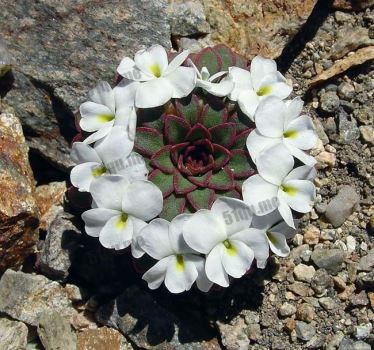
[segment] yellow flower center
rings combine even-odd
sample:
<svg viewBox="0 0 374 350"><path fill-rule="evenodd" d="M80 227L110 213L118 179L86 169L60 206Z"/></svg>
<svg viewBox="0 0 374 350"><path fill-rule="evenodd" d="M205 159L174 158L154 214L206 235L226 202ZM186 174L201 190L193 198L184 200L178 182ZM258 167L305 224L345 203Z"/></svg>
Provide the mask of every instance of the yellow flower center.
<svg viewBox="0 0 374 350"><path fill-rule="evenodd" d="M98 167L92 170L92 174L94 177L98 177L102 175L107 172L107 170L105 166L100 166L102 167Z"/></svg>
<svg viewBox="0 0 374 350"><path fill-rule="evenodd" d="M152 72L154 76L158 78L161 77L161 69L159 65L157 64L151 64L153 65L149 66L149 70Z"/></svg>
<svg viewBox="0 0 374 350"><path fill-rule="evenodd" d="M283 192L284 191L286 193L291 196L295 196L297 193L298 192L296 188L288 185L282 185L280 186Z"/></svg>
<svg viewBox="0 0 374 350"><path fill-rule="evenodd" d="M119 230L123 230L125 227L127 223L128 218L128 214L124 213L122 213L120 217L118 219L116 224L116 228Z"/></svg>
<svg viewBox="0 0 374 350"><path fill-rule="evenodd" d="M104 123L112 121L115 117L113 114L102 114L98 116L98 117L100 121L100 122Z"/></svg>
<svg viewBox="0 0 374 350"><path fill-rule="evenodd" d="M176 269L181 272L184 271L185 267L184 264L184 260L183 255L179 254L177 255L176 256Z"/></svg>
<svg viewBox="0 0 374 350"><path fill-rule="evenodd" d="M267 85L263 86L259 89L257 91L257 95L260 96L264 96L270 94L272 90L271 86L265 86Z"/></svg>
<svg viewBox="0 0 374 350"><path fill-rule="evenodd" d="M298 134L297 130L288 130L284 132L283 135L286 138L296 138Z"/></svg>
<svg viewBox="0 0 374 350"><path fill-rule="evenodd" d="M225 240L224 242L223 240L223 245L224 245L226 249L228 254L232 256L236 255L236 249L231 243L229 240Z"/></svg>
<svg viewBox="0 0 374 350"><path fill-rule="evenodd" d="M274 245L276 245L277 241L276 237L269 231L267 232L266 233L268 238L270 242Z"/></svg>

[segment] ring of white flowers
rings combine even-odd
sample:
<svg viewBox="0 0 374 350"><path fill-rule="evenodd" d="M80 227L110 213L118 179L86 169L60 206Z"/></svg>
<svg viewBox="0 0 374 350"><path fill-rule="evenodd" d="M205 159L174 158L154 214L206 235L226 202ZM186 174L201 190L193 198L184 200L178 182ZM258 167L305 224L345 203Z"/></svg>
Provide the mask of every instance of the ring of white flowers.
<svg viewBox="0 0 374 350"><path fill-rule="evenodd" d="M227 72L219 72L211 77L205 66L200 73L191 61L187 60L188 66L182 66L188 57L189 51L183 51L169 63L165 49L158 45L137 52L133 60L127 57L122 60L117 71L124 78L113 90L107 82L101 82L89 93L90 101L80 105L80 126L82 130L91 133L83 142L75 142L72 147L72 158L78 164L71 170L71 183L80 190L90 192L93 199L92 208L82 214L87 234L98 238L104 247L119 250L131 246L132 255L137 259L146 253L158 262L144 274L143 278L151 289L157 288L164 282L169 291L178 293L189 290L195 282L200 290L207 292L214 283L227 288L231 278L240 278L251 268L254 258L258 268L264 268L269 254L269 249L278 256L285 256L290 252L286 240L294 235L296 228L291 209L303 213L310 211L315 197L315 190L312 180L315 175L315 159L305 152L316 144L317 138L310 117L301 114L303 103L300 98L284 101L292 91L286 80L277 70L275 61L257 56L252 60L250 71L232 66ZM242 186L243 200L223 197L217 199L210 210L204 209L192 214L180 214L170 222L156 217L162 212L163 200L161 190L148 179L148 170L141 156L133 152L136 127L136 108L150 108L160 106L175 98L181 98L190 94L196 86L213 95L227 98L237 103L244 114L254 121L256 128L248 135L247 146L250 155L257 167L258 174L247 179ZM294 169L294 157L305 164Z"/></svg>

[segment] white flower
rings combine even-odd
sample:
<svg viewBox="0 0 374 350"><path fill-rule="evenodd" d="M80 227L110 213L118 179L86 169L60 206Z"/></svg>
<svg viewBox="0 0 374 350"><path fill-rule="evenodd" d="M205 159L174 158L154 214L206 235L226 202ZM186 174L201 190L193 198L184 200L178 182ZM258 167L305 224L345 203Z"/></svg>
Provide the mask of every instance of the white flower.
<svg viewBox="0 0 374 350"><path fill-rule="evenodd" d="M167 289L173 293L180 293L189 290L195 281L199 289L203 291L208 291L212 285L205 275L204 267L205 259L200 256L185 243L182 234L182 230L184 223L192 216L189 214L182 214L175 217L170 223L163 219L156 219L143 229L137 239L138 245L149 255L153 258L159 261L143 275L143 279L147 282L150 289L156 289L164 282Z"/></svg>
<svg viewBox="0 0 374 350"><path fill-rule="evenodd" d="M287 224L294 228L294 224L291 209L303 213L309 212L311 210L315 196L315 188L310 179L315 176L315 169L308 166L303 166L293 169L294 163L294 159L287 148L283 144L279 144L268 149L261 153L257 159L257 168L258 174L252 176L245 181L242 186L243 196L244 201L256 215L262 216L278 208L281 215Z"/></svg>
<svg viewBox="0 0 374 350"><path fill-rule="evenodd" d="M226 74L228 73L225 71L219 72L211 76L207 68L203 67L199 73L199 71L192 61L193 60L188 60L188 64L192 66L195 70L197 78L196 83L196 87L200 87L211 94L215 96L221 97L226 96L231 92L234 87L234 82L230 79L225 79L218 82L213 82L216 80Z"/></svg>
<svg viewBox="0 0 374 350"><path fill-rule="evenodd" d="M135 83L123 81L116 87L113 90L107 82L99 82L97 86L89 92L89 97L91 101L85 102L80 106L80 111L81 119L79 124L82 129L87 132L93 133L83 141L86 143L92 143L105 137L114 126L121 126L128 132L131 139L135 138L136 114L134 106L135 90Z"/></svg>
<svg viewBox="0 0 374 350"><path fill-rule="evenodd" d="M234 88L229 95L229 98L233 101L237 101L241 110L252 120L253 120L256 109L261 100L269 96L276 96L282 99L288 98L293 88L287 84L285 79L282 74L277 71L276 61L270 59L266 59L260 56L256 56L251 63L250 71L236 67L230 67L229 70L228 79L232 79L234 83Z"/></svg>
<svg viewBox="0 0 374 350"><path fill-rule="evenodd" d="M91 183L90 190L94 202L95 208L88 210L81 215L85 223L85 229L87 234L94 237L99 237L99 241L104 247L117 250L123 249L129 246L133 240L146 225L145 221L149 221L155 217L161 212L163 204L162 194L159 188L151 182L144 180L138 180L131 183L124 177L120 175L109 175L100 177ZM135 257L141 256L143 252L139 250L136 244L132 244L132 252Z"/></svg>
<svg viewBox="0 0 374 350"><path fill-rule="evenodd" d="M263 216L254 216L252 222L250 230L251 236L250 245L254 253L258 268L263 268L266 266L266 262L269 256L269 249L262 249L264 244L268 246L272 252L278 256L283 257L288 256L290 249L287 243L287 239L294 237L296 230L292 228L285 223L277 210Z"/></svg>
<svg viewBox="0 0 374 350"><path fill-rule="evenodd" d="M147 49L138 51L135 55L134 60L126 57L122 60L117 70L119 74L127 79L138 82L137 84L135 100L135 106L141 108L150 108L160 106L166 103L172 98L181 98L189 95L194 88L196 83L196 75L194 69L190 67L181 66L189 54L188 50L184 51L178 55L169 63L165 49L159 45L154 45Z"/></svg>
<svg viewBox="0 0 374 350"><path fill-rule="evenodd" d="M253 250L248 246L250 235L249 227L252 219L252 214L249 208L241 201L236 199L221 197L214 202L211 210L202 209L193 214L191 218L186 222L183 228L183 235L186 242L190 247L199 252L206 255L205 271L209 280L221 286L226 287L229 285L229 275L235 278L241 278L251 266L254 256ZM269 247L264 245L263 250Z"/></svg>
<svg viewBox="0 0 374 350"><path fill-rule="evenodd" d="M70 175L72 184L82 192L88 192L92 181L100 176L110 174L120 174L126 176L130 181L139 180L143 180L148 178L148 171L146 167L144 159L138 154L132 151L133 147L133 142L128 137L127 133L121 127L114 127L104 139L97 141L93 147L83 142L75 142L72 147L71 154L72 160L77 164L72 170Z"/></svg>
<svg viewBox="0 0 374 350"><path fill-rule="evenodd" d="M255 114L256 129L251 132L247 139L247 147L252 159L255 163L259 154L266 149L277 144L284 144L289 150L292 155L307 165L312 166L316 164L316 159L303 151L308 150L314 147L318 139L311 118L306 115L299 116L303 106L302 100L298 98L285 102L277 97L272 96L260 102Z"/></svg>

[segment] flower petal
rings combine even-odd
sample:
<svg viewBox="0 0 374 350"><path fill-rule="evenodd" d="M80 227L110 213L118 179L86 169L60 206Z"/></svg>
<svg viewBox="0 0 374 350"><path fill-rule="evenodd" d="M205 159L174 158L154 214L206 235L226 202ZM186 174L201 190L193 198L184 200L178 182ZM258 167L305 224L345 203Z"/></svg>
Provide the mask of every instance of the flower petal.
<svg viewBox="0 0 374 350"><path fill-rule="evenodd" d="M102 208L95 208L86 211L82 214L82 218L85 223L85 230L88 235L94 237L99 237L100 232L108 220L115 216L119 216L120 212L115 210Z"/></svg>
<svg viewBox="0 0 374 350"><path fill-rule="evenodd" d="M287 142L297 148L304 150L308 150L314 147L318 141L318 137L315 131L311 118L305 115L299 117L295 119L290 123L288 125L284 132L284 137Z"/></svg>
<svg viewBox="0 0 374 350"><path fill-rule="evenodd" d="M256 90L258 89L263 78L265 76L269 74L277 71L277 66L275 61L271 59L267 59L261 56L255 56L251 62L250 70L251 76L251 80L253 85Z"/></svg>
<svg viewBox="0 0 374 350"><path fill-rule="evenodd" d="M289 226L283 221L282 221L277 224L273 226L268 230L275 233L279 233L285 236L287 240L294 237L296 233L296 229L293 228Z"/></svg>
<svg viewBox="0 0 374 350"><path fill-rule="evenodd" d="M143 50L139 50L135 55L134 60L137 67L143 72L147 74L152 75L156 78L158 78L163 75L168 65L168 62L166 50L160 45L156 44L147 49Z"/></svg>
<svg viewBox="0 0 374 350"><path fill-rule="evenodd" d="M70 156L75 163L78 164L89 162L102 163L102 162L99 156L96 151L92 147L88 145L83 142L74 142L72 146L72 150L71 151Z"/></svg>
<svg viewBox="0 0 374 350"><path fill-rule="evenodd" d="M122 210L126 213L136 217L142 220L147 221L159 215L162 210L163 206L163 199L162 194L160 190L156 185L149 181L145 180L140 180L132 182L128 185L123 195L122 204Z"/></svg>
<svg viewBox="0 0 374 350"><path fill-rule="evenodd" d="M142 257L143 256L145 252L144 251L140 246L137 239L140 235L143 228L145 228L148 224L145 222L132 216L128 218L131 220L133 224L133 234L131 246L131 252L133 257L138 258Z"/></svg>
<svg viewBox="0 0 374 350"><path fill-rule="evenodd" d="M141 108L151 108L160 106L166 103L172 98L174 89L172 84L165 78L160 78L154 79L142 83L138 88L136 94L135 103L136 107Z"/></svg>
<svg viewBox="0 0 374 350"><path fill-rule="evenodd" d="M175 57L174 58L169 64L164 74L167 75L172 72L176 69L183 64L183 63L187 58L190 52L188 51L190 50L184 50ZM196 69L197 69L193 63L191 62Z"/></svg>
<svg viewBox="0 0 374 350"><path fill-rule="evenodd" d="M169 222L163 219L157 218L152 221L144 228L142 230L136 239L137 242L141 249L143 249L148 255L157 260L160 260L166 257L175 254L169 240Z"/></svg>
<svg viewBox="0 0 374 350"><path fill-rule="evenodd" d="M242 91L237 98L238 104L242 112L246 115L247 115L253 122L255 118L255 114L259 104L260 100L254 90L251 89L247 89L249 90Z"/></svg>
<svg viewBox="0 0 374 350"><path fill-rule="evenodd" d="M87 144L90 144L99 140L103 138L109 133L113 126L113 121L106 123L97 131L86 138L83 142Z"/></svg>
<svg viewBox="0 0 374 350"><path fill-rule="evenodd" d="M311 180L315 178L317 174L315 168L310 166L305 165L296 168L291 171L284 180L284 181L293 180Z"/></svg>
<svg viewBox="0 0 374 350"><path fill-rule="evenodd" d="M123 58L119 65L117 69L118 74L119 74L123 77L129 80L138 81L144 81L149 80L153 78L150 74L147 74L143 72L137 67L136 66L134 61L128 57L124 57L126 58Z"/></svg>
<svg viewBox="0 0 374 350"><path fill-rule="evenodd" d="M246 143L247 148L252 159L255 164L259 155L259 154L267 149L276 145L282 143L282 138L275 138L263 136L263 135L259 133L258 129L254 129L248 136Z"/></svg>
<svg viewBox="0 0 374 350"><path fill-rule="evenodd" d="M243 198L244 202L249 206L253 214L262 216L276 209L278 204L278 198L277 200L278 190L278 186L272 184L266 181L259 175L253 175L244 182L242 186Z"/></svg>
<svg viewBox="0 0 374 350"><path fill-rule="evenodd" d="M255 120L256 126L259 132L263 135L269 137L283 137L285 115L286 115L287 108L284 102L277 97L271 96L261 101L257 108L255 115Z"/></svg>
<svg viewBox="0 0 374 350"><path fill-rule="evenodd" d="M98 130L108 123L112 122L115 117L114 112L107 107L103 105L92 102L84 102L80 107L80 113L82 117L79 124L82 130L89 132L93 132Z"/></svg>
<svg viewBox="0 0 374 350"><path fill-rule="evenodd" d="M256 160L257 169L259 174L267 181L271 183L279 186L283 180L288 174L292 169L294 165L294 160L290 152L287 147L282 144L280 144L267 149L260 154Z"/></svg>
<svg viewBox="0 0 374 350"><path fill-rule="evenodd" d="M249 207L241 200L233 198L225 197L219 197L213 204L211 208L212 215L215 215L216 219L220 220L226 228L226 233L228 237L249 227L251 223L252 219L252 213Z"/></svg>
<svg viewBox="0 0 374 350"><path fill-rule="evenodd" d="M283 234L278 232L269 231L265 234L267 235L271 251L275 254L281 257L285 257L289 255L290 251L290 249L287 243L286 238Z"/></svg>
<svg viewBox="0 0 374 350"><path fill-rule="evenodd" d="M95 88L90 91L89 94L89 99L97 104L105 106L109 108L114 115L115 109L115 100L113 91L111 87L108 83L104 81L100 81Z"/></svg>
<svg viewBox="0 0 374 350"><path fill-rule="evenodd" d="M139 180L147 180L149 172L147 168L143 157L137 153L133 152L124 160L124 163L118 164L118 167L116 169L116 173L122 175L127 178L131 182Z"/></svg>
<svg viewBox="0 0 374 350"><path fill-rule="evenodd" d="M226 249L225 245L221 250L221 254L222 264L227 274L235 278L239 278L243 276L250 267L252 263L254 258L254 254L252 250L244 243L238 240L230 240L230 247Z"/></svg>
<svg viewBox="0 0 374 350"><path fill-rule="evenodd" d="M280 192L287 203L292 209L298 212L305 213L309 212L312 208L313 204L316 194L315 186L311 181L305 180L289 180L283 183L282 186L283 190L280 190Z"/></svg>
<svg viewBox="0 0 374 350"><path fill-rule="evenodd" d="M175 254L196 253L195 251L188 246L184 239L183 234L183 227L187 220L191 218L192 214L182 214L176 216L171 222L169 228L169 240Z"/></svg>
<svg viewBox="0 0 374 350"><path fill-rule="evenodd" d="M290 227L295 228L295 224L293 218L292 212L289 206L284 197L285 196L279 195L281 196L278 196L279 203L278 210L280 214L284 220ZM280 192L282 191L280 190L279 190Z"/></svg>
<svg viewBox="0 0 374 350"><path fill-rule="evenodd" d="M196 73L192 67L186 67L182 66L177 68L166 76L166 78L173 87L172 98L181 98L186 96L190 94L195 87L196 83Z"/></svg>
<svg viewBox="0 0 374 350"><path fill-rule="evenodd" d="M221 258L223 251L224 247L222 243L217 244L206 257L205 270L207 276L210 281L219 285L223 287L229 287L229 279L228 275L223 267Z"/></svg>
<svg viewBox="0 0 374 350"><path fill-rule="evenodd" d="M232 240L240 241L246 244L253 251L256 262L258 268L265 268L267 260L269 256L269 244L264 230L253 228L248 228L232 236Z"/></svg>
<svg viewBox="0 0 374 350"><path fill-rule="evenodd" d="M130 154L134 146L134 142L130 140L127 132L122 128L118 126L114 126L105 138L100 140L95 143L95 150L98 154L102 160L107 169L113 174L118 173L120 168L124 166L125 161Z"/></svg>
<svg viewBox="0 0 374 350"><path fill-rule="evenodd" d="M185 223L183 227L183 235L186 242L191 248L199 252L204 254L208 254L218 243L224 241L227 237L225 231L225 227L215 216L210 210L202 209L193 214L193 216L187 221Z"/></svg>
<svg viewBox="0 0 374 350"><path fill-rule="evenodd" d="M195 264L191 260L187 259L183 256L178 256L173 255L169 262L166 273L165 280L165 285L168 290L173 293L180 293L186 291L188 291L196 280L198 273Z"/></svg>
<svg viewBox="0 0 374 350"><path fill-rule="evenodd" d="M229 95L229 99L233 101L237 101L240 94L243 91L252 89L251 78L251 73L247 70L241 68L235 67L231 67L230 66L228 76L223 80L232 80L234 83L234 87L232 91L231 91Z"/></svg>
<svg viewBox="0 0 374 350"><path fill-rule="evenodd" d="M122 79L120 82L113 90L115 98L116 110L116 112L125 107L130 107L135 105L135 99L137 88L139 87L140 83L138 82L126 79Z"/></svg>
<svg viewBox="0 0 374 350"><path fill-rule="evenodd" d="M234 83L230 80L224 80L218 83L213 83L209 81L199 80L198 79L196 86L202 88L206 91L215 96L221 97L226 96L231 92L234 87Z"/></svg>
<svg viewBox="0 0 374 350"><path fill-rule="evenodd" d="M204 292L208 292L212 286L214 284L208 278L206 274L205 267L205 259L199 256L195 255L189 255L188 259L190 259L195 262L194 263L198 272L198 276L196 280L196 284L199 290L203 291Z"/></svg>
<svg viewBox="0 0 374 350"><path fill-rule="evenodd" d="M292 87L286 83L286 80L280 72L274 72L267 75L262 79L258 89L254 90L264 98L268 96L276 96L282 99L284 99L288 97L292 91Z"/></svg>
<svg viewBox="0 0 374 350"><path fill-rule="evenodd" d="M72 184L79 189L80 192L90 192L90 186L95 177L101 175L100 170L103 169L103 165L101 163L89 162L79 164L71 170L70 179ZM98 171L98 175L94 174Z"/></svg>
<svg viewBox="0 0 374 350"><path fill-rule="evenodd" d="M299 97L294 98L294 99L286 101L287 109L287 111L285 121L285 127L293 120L299 117L302 111L302 109L304 104L303 100Z"/></svg>
<svg viewBox="0 0 374 350"><path fill-rule="evenodd" d="M295 147L291 145L286 142L284 142L284 143L289 150L292 155L303 163L309 167L313 167L317 162L315 158L306 152Z"/></svg>
<svg viewBox="0 0 374 350"><path fill-rule="evenodd" d="M99 241L105 248L119 250L123 249L129 246L131 243L133 235L133 225L132 221L127 218L127 220L123 220L122 215L120 214L109 219L100 232Z"/></svg>
<svg viewBox="0 0 374 350"><path fill-rule="evenodd" d="M98 207L117 210L121 212L122 204L122 200L123 194L128 184L128 180L123 177L119 175L109 175L105 176L102 176L93 181L90 187L90 191L93 198Z"/></svg>
<svg viewBox="0 0 374 350"><path fill-rule="evenodd" d="M171 259L172 259L172 255L159 261L143 275L142 279L146 281L148 283L148 287L153 290L153 289L157 289L161 285L165 278L166 272Z"/></svg>
<svg viewBox="0 0 374 350"><path fill-rule="evenodd" d="M284 220L282 218L278 210L276 210L264 216L254 216L252 222L252 227L260 230L265 231L276 224Z"/></svg>

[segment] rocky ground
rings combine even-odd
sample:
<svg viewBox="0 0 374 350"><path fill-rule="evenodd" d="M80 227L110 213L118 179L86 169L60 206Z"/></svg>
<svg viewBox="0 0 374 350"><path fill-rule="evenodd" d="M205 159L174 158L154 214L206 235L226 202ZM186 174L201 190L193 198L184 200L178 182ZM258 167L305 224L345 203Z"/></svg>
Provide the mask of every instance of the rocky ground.
<svg viewBox="0 0 374 350"><path fill-rule="evenodd" d="M77 2L48 0L33 2L4 0L0 17L0 30L13 59L13 70L0 80L0 255L0 349L86 349L228 349L316 349L369 350L374 344L374 242L373 169L374 131L373 127L374 47L374 2L369 0L303 1L290 0L272 1L198 1L134 0L118 1L82 0ZM182 295L171 295L165 290L149 291L134 268L129 254L116 255L100 247L97 241L85 235L78 215L65 199L70 162L69 145L74 135L74 112L98 79L114 80L113 72L122 56L132 55L140 46L158 42L166 47L197 49L218 42L224 42L249 58L259 53L276 59L281 70L294 84L294 95L302 96L317 128L321 141L313 152L318 159L317 202L311 214L302 218L300 231L292 241L290 257L282 259L272 258L265 271L256 271L224 290L216 290L204 295L195 290Z"/></svg>

